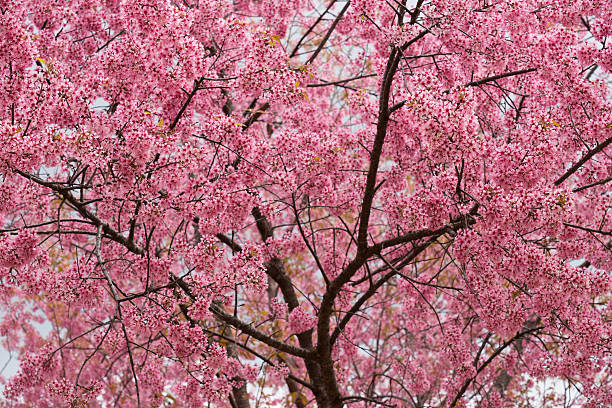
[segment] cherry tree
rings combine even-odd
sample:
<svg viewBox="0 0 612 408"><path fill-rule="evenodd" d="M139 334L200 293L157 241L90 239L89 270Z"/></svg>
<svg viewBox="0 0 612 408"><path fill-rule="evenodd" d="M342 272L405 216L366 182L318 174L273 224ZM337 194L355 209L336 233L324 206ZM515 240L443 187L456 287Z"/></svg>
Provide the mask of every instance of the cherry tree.
<svg viewBox="0 0 612 408"><path fill-rule="evenodd" d="M19 356L20 372L4 381L3 407L447 407L612 406L612 253L612 155L612 107L610 90L612 3L598 0L416 0L285 1L265 0L1 0L0 5L0 287L2 347Z"/></svg>

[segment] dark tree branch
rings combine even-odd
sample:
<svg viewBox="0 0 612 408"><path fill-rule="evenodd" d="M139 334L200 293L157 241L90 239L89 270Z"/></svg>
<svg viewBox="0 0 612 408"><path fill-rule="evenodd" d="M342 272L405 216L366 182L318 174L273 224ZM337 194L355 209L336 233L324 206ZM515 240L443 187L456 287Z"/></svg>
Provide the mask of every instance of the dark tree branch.
<svg viewBox="0 0 612 408"><path fill-rule="evenodd" d="M286 353L307 359L312 358L314 352L299 347L290 345L270 337L256 329L249 324L232 315L228 314L220 308L221 307L213 303L208 309L220 320L238 329L252 337L280 351L286 352ZM171 274L172 279L176 282L179 288L192 300L196 300L187 283L182 279Z"/></svg>
<svg viewBox="0 0 612 408"><path fill-rule="evenodd" d="M220 241L228 246L232 251L236 252L240 252L242 251L242 247L232 239L227 236L227 235L219 233L220 234L216 234L216 236Z"/></svg>
<svg viewBox="0 0 612 408"><path fill-rule="evenodd" d="M608 177L603 179L586 185L576 188L575 188L571 191L575 192L579 192L589 188L594 187L598 185L602 185L612 181L612 176Z"/></svg>
<svg viewBox="0 0 612 408"><path fill-rule="evenodd" d="M306 38L322 20L324 16L328 13L331 8L336 2L338 0L332 0L326 9L309 28L300 39L289 56L289 58L290 58L294 57L299 49L303 42Z"/></svg>
<svg viewBox="0 0 612 408"><path fill-rule="evenodd" d="M464 85L465 87L473 86L477 86L500 79L537 71L537 68L531 68L509 72L504 73L484 78L480 80L470 82Z"/></svg>
<svg viewBox="0 0 612 408"><path fill-rule="evenodd" d="M170 131L174 129L193 98L199 89L202 79L197 79L199 80L194 80L194 84L192 90L187 97L187 98L179 110L179 111L173 120L169 127Z"/></svg>
<svg viewBox="0 0 612 408"><path fill-rule="evenodd" d="M247 120L242 126L242 130L244 131L246 130L265 113L270 106L269 103L266 102L258 109L251 114Z"/></svg>
<svg viewBox="0 0 612 408"><path fill-rule="evenodd" d="M515 341L523 337L528 334L530 334L542 329L544 326L539 326L534 328L517 333L515 336L505 342L493 352L493 353L481 366L477 368L476 373L474 376L466 380L457 394L451 403L449 407L451 408L455 407L460 399L465 393L471 383L475 380L479 373L483 370L505 349L509 346Z"/></svg>
<svg viewBox="0 0 612 408"><path fill-rule="evenodd" d="M220 307L216 305L211 305L210 309L213 314L222 321L240 330L244 333L280 351L299 357L306 359L312 359L313 355L312 351L307 350L300 347L290 345L270 337L264 333L256 329L250 325L233 316L222 311Z"/></svg>
<svg viewBox="0 0 612 408"><path fill-rule="evenodd" d="M311 64L316 58L324 47L329 38L335 29L337 25L345 13L348 9L350 5L350 0L348 0L345 5L336 18L315 51L310 57L305 64L307 65Z"/></svg>
<svg viewBox="0 0 612 408"><path fill-rule="evenodd" d="M423 4L424 0L418 0L416 5L415 6L415 7L411 14L410 24L413 25L416 23L420 13L422 4Z"/></svg>
<svg viewBox="0 0 612 408"><path fill-rule="evenodd" d="M363 195L357 239L357 253L355 257L345 268L336 279L331 282L321 302L317 327L318 343L316 349L321 366L322 378L331 407L337 408L342 407L342 398L337 383L331 354L330 321L335 299L341 289L362 266L367 260L367 235L371 209L376 189L376 180L380 158L389 120L389 105L392 83L401 58L401 51L397 48L393 48L388 59L383 77L379 102L377 129L373 147L370 156L369 168L366 180L366 187ZM425 36L429 30L425 30L402 46L402 50L407 48L419 39Z"/></svg>
<svg viewBox="0 0 612 408"><path fill-rule="evenodd" d="M560 177L554 182L554 185L557 186L561 184L568 178L578 170L579 170L581 166L594 156L596 154L602 151L612 142L612 137L610 137L604 141L591 150L586 154Z"/></svg>
<svg viewBox="0 0 612 408"><path fill-rule="evenodd" d="M376 72L371 74L366 74L353 77L341 80L333 81L324 81L323 83L311 84L306 85L306 87L321 87L342 84L357 80L377 76Z"/></svg>
<svg viewBox="0 0 612 408"><path fill-rule="evenodd" d="M572 224L564 222L563 225L567 227L577 229L595 234L599 234L603 235L612 236L612 231L604 231L590 228L582 226Z"/></svg>
<svg viewBox="0 0 612 408"><path fill-rule="evenodd" d="M355 302L351 308L345 315L336 327L331 335L330 342L333 345L351 319L353 317L357 314L366 301L376 294L377 290L390 279L397 274L397 270L392 270L380 279L374 284L370 286L366 292ZM409 262L413 260L438 238L434 236L425 243L418 246L411 251L405 261Z"/></svg>
<svg viewBox="0 0 612 408"><path fill-rule="evenodd" d="M76 199L70 192L70 190L59 186L55 183L45 181L38 177L22 171L18 169L13 169L13 171L30 180L40 185L48 188L57 193L69 203L86 219L92 222L96 226L102 226L103 233L112 240L122 245L131 252L138 255L143 255L146 251L116 231L90 211L85 204Z"/></svg>

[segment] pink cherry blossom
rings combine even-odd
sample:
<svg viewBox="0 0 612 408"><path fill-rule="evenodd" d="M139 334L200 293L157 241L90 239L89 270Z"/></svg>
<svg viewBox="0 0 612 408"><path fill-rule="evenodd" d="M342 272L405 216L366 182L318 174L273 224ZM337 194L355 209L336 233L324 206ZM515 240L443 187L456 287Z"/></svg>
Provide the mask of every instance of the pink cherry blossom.
<svg viewBox="0 0 612 408"><path fill-rule="evenodd" d="M612 407L612 239L612 103L610 89L612 5L606 1L361 0L341 1L211 0L168 1L70 0L61 2L0 0L0 345L20 362L18 373L5 373L0 407L330 407L513 407L541 405L560 407Z"/></svg>

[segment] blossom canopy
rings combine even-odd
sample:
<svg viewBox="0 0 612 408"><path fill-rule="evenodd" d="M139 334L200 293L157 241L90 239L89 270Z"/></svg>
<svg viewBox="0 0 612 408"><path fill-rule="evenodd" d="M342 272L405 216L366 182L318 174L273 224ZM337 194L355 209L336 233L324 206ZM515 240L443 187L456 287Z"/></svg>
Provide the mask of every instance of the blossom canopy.
<svg viewBox="0 0 612 408"><path fill-rule="evenodd" d="M4 379L1 407L300 407L478 407L489 408L541 406L612 407L612 182L612 107L610 90L612 3L598 0L504 0L288 0L0 0L0 343L19 360L19 372Z"/></svg>

